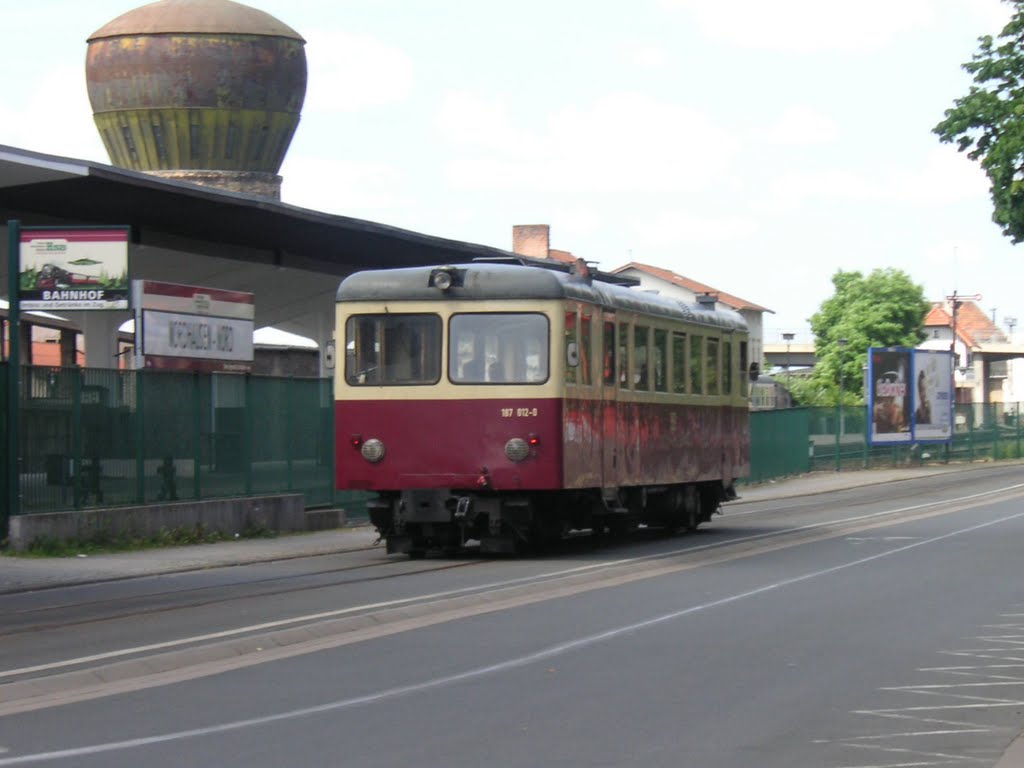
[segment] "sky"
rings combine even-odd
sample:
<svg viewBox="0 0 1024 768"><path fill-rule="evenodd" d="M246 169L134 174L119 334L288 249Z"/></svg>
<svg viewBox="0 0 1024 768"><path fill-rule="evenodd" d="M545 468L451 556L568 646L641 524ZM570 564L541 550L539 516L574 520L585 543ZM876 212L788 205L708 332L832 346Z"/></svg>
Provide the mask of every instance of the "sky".
<svg viewBox="0 0 1024 768"><path fill-rule="evenodd" d="M765 343L795 332L797 342L811 342L809 318L832 293L831 277L838 271L900 268L924 288L926 298L980 294L980 305L1002 328L1010 317L1024 319L1024 253L992 224L987 179L977 166L931 132L971 82L960 66L976 52L978 36L1000 32L1011 11L1001 0L644 0L597 2L578 0L298 0L251 0L248 4L276 16L307 39L308 86L300 124L282 169L284 202L428 234L510 250L513 224L550 224L552 245L610 270L634 260L665 268L767 308ZM106 23L143 3L115 0L37 0L5 6L5 43L0 50L5 95L0 100L0 144L91 161L109 162L92 120L83 73L87 37Z"/></svg>

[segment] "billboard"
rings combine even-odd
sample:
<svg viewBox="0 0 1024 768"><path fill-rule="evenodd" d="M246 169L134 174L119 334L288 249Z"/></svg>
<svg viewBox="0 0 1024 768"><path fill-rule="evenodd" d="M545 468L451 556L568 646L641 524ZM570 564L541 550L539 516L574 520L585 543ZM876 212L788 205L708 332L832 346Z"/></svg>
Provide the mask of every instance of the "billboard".
<svg viewBox="0 0 1024 768"><path fill-rule="evenodd" d="M948 441L952 439L953 429L953 389L952 370L953 360L951 351L913 350L914 398L913 433L915 442L932 441Z"/></svg>
<svg viewBox="0 0 1024 768"><path fill-rule="evenodd" d="M19 303L22 310L124 310L129 308L128 247L129 227L65 229L22 228L20 232L19 273Z"/></svg>
<svg viewBox="0 0 1024 768"><path fill-rule="evenodd" d="M254 295L250 293L143 280L133 282L136 313L136 366L156 369L245 372L251 370L253 358Z"/></svg>
<svg viewBox="0 0 1024 768"><path fill-rule="evenodd" d="M872 445L895 445L919 442L943 442L952 439L952 352L895 347L891 348L870 348L868 356L869 440Z"/></svg>

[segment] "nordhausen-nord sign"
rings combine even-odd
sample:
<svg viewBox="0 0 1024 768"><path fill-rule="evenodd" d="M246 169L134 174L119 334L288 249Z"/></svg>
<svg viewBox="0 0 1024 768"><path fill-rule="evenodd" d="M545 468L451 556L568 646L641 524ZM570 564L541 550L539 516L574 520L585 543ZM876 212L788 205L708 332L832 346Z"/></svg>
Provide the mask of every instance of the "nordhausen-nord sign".
<svg viewBox="0 0 1024 768"><path fill-rule="evenodd" d="M137 367L160 369L245 372L250 370L253 359L254 295L250 293L150 281L133 281L133 289L136 312Z"/></svg>

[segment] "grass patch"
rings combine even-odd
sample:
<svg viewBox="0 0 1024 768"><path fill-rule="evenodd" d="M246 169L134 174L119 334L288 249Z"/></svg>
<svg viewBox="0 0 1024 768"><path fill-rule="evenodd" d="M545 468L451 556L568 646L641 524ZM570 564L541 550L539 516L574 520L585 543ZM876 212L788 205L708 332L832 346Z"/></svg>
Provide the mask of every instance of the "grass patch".
<svg viewBox="0 0 1024 768"><path fill-rule="evenodd" d="M136 536L124 533L114 533L108 530L98 530L88 537L76 539L62 539L46 536L35 538L24 552L5 551L8 555L24 557L73 557L78 555L101 554L185 546L220 542L238 539L274 538L278 533L262 524L248 526L234 536L208 529L203 523L193 526L183 526L170 529L162 529L156 533L145 536Z"/></svg>

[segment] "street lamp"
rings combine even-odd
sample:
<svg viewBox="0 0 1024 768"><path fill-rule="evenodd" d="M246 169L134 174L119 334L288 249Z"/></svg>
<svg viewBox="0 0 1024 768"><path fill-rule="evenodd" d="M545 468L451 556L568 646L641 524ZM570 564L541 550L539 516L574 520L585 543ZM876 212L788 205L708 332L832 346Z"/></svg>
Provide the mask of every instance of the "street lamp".
<svg viewBox="0 0 1024 768"><path fill-rule="evenodd" d="M791 387L790 360L790 347L791 343L795 337L795 333L782 333L783 338L786 343L786 386L788 391Z"/></svg>
<svg viewBox="0 0 1024 768"><path fill-rule="evenodd" d="M843 432L843 398L844 388L843 365L843 353L848 343L847 338L841 338L836 341L839 349L839 394L837 406L837 413L838 417L837 421L836 442L836 472L840 471L841 467L840 453L841 449L841 436Z"/></svg>

